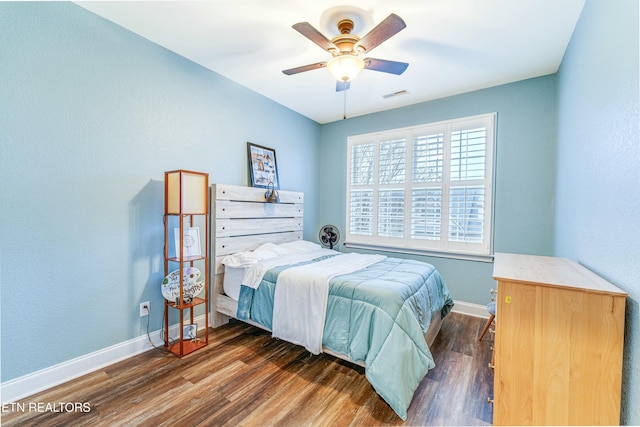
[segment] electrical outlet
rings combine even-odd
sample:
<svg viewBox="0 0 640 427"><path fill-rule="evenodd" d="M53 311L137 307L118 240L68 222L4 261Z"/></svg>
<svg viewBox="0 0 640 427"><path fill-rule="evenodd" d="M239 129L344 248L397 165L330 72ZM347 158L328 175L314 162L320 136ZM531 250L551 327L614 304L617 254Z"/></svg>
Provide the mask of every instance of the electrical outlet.
<svg viewBox="0 0 640 427"><path fill-rule="evenodd" d="M140 308L139 306L140 313L140 317L143 317L149 315L150 309L150 304L147 300L147 302L140 303Z"/></svg>

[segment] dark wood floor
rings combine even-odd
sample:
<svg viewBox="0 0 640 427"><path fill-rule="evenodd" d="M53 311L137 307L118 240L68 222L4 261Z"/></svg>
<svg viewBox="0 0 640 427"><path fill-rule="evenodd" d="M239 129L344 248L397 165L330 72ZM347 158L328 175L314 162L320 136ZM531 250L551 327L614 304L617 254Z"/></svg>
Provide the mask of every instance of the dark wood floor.
<svg viewBox="0 0 640 427"><path fill-rule="evenodd" d="M161 351L149 351L28 398L21 402L26 410L1 413L2 426L57 426L61 425L134 426L202 426L233 425L256 426L275 425L290 426L431 425L491 425L492 409L485 399L492 394L493 375L488 366L491 342L487 336L481 343L476 340L485 320L451 312L444 321L441 332L431 348L437 365L424 378L414 396L405 424L374 391L363 374L363 369L328 355L312 356L301 347L271 338L267 332L236 321L210 332L210 346L181 359ZM86 404L69 412L73 407L60 402Z"/></svg>

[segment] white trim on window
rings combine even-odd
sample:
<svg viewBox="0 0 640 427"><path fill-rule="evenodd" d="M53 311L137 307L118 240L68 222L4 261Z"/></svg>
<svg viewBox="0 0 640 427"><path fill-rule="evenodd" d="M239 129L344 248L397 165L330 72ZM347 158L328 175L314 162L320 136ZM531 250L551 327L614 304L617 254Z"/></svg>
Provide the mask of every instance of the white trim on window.
<svg viewBox="0 0 640 427"><path fill-rule="evenodd" d="M493 193L496 113L482 115L374 133L348 137L347 163L346 246L483 260L491 260L493 251Z"/></svg>

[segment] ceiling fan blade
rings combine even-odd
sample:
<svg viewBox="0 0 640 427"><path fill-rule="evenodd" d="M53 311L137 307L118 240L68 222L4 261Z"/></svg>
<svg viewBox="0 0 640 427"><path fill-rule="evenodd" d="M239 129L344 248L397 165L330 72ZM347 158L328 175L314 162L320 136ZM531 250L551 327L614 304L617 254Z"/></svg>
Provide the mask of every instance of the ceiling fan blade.
<svg viewBox="0 0 640 427"><path fill-rule="evenodd" d="M301 22L293 25L292 27L303 35L326 51L339 50L334 44L315 28L307 22Z"/></svg>
<svg viewBox="0 0 640 427"><path fill-rule="evenodd" d="M336 81L336 92L339 92L347 90L350 88L350 82L348 82L338 81L340 80Z"/></svg>
<svg viewBox="0 0 640 427"><path fill-rule="evenodd" d="M392 13L363 37L359 41L356 46L364 49L364 51L370 51L374 48L406 27L406 23L397 15Z"/></svg>
<svg viewBox="0 0 640 427"><path fill-rule="evenodd" d="M291 75L299 73L316 69L326 67L327 62L317 62L319 63L310 64L285 70L281 71L287 75Z"/></svg>
<svg viewBox="0 0 640 427"><path fill-rule="evenodd" d="M409 64L408 63L385 60L372 58L364 58L365 65L365 69L389 73L399 75L403 73L407 68Z"/></svg>

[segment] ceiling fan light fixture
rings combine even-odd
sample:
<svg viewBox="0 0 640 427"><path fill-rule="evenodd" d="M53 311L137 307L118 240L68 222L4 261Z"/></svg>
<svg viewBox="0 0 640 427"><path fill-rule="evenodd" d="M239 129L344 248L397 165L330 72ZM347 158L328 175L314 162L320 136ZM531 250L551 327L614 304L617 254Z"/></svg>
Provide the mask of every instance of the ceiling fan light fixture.
<svg viewBox="0 0 640 427"><path fill-rule="evenodd" d="M344 54L333 57L327 64L327 69L334 78L339 81L348 82L356 78L364 68L365 64L363 60L357 56L352 54Z"/></svg>

